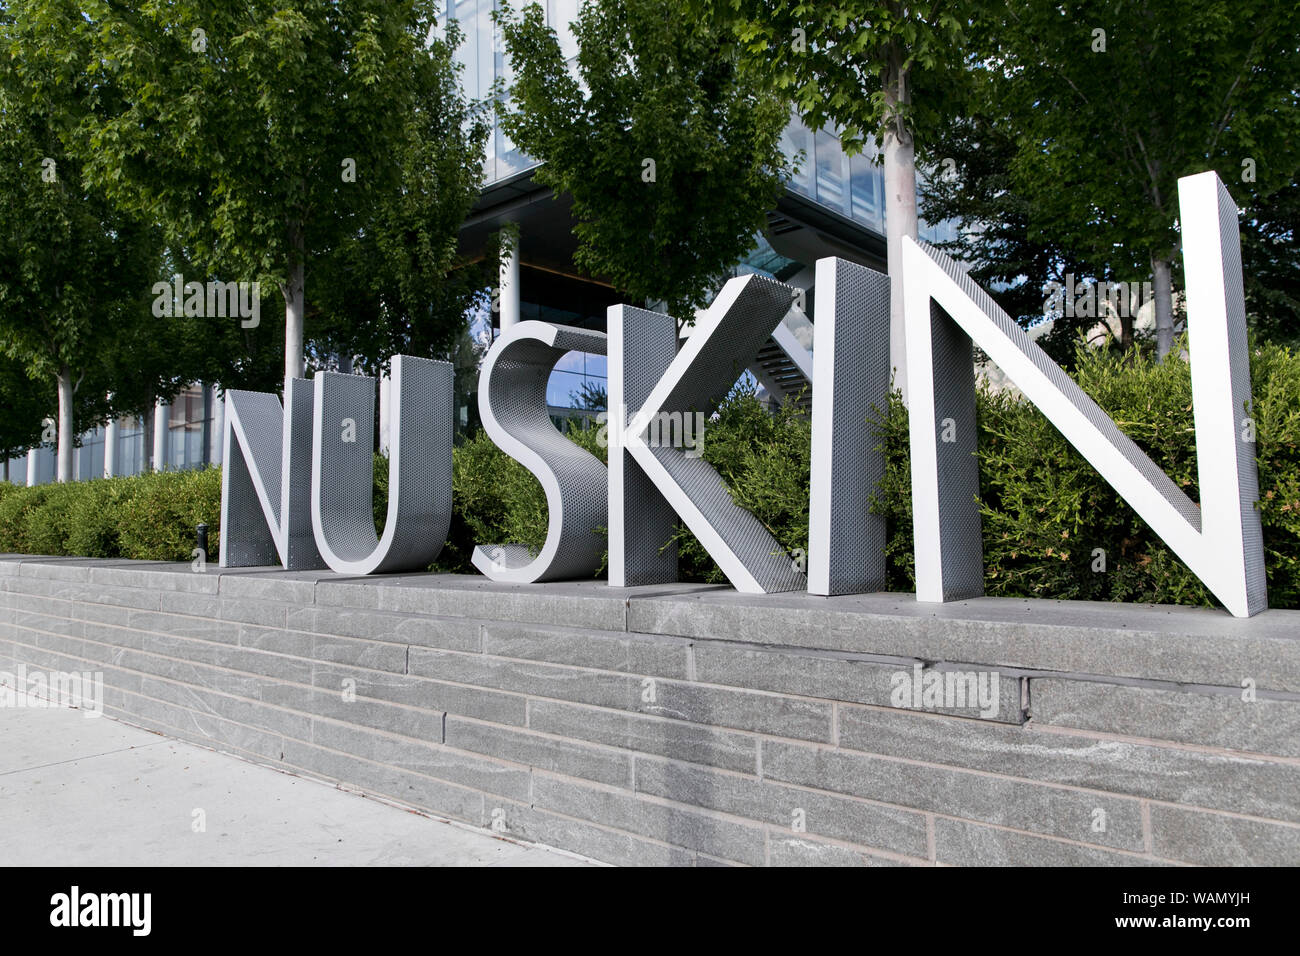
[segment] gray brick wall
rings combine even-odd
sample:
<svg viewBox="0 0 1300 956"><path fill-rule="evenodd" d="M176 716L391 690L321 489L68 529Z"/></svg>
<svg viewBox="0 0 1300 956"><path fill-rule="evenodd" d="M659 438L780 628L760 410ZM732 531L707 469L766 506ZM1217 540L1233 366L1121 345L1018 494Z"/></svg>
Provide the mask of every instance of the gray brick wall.
<svg viewBox="0 0 1300 956"><path fill-rule="evenodd" d="M1300 612L1271 611L1246 622L1209 610L981 599L936 608L897 594L819 599L806 595L747 596L717 587L682 585L613 590L598 581L516 588L473 577L419 575L340 579L329 573L245 569L194 574L187 564L0 556L0 669L102 672L107 713L129 722L496 832L626 865L1296 865L1300 852Z"/></svg>

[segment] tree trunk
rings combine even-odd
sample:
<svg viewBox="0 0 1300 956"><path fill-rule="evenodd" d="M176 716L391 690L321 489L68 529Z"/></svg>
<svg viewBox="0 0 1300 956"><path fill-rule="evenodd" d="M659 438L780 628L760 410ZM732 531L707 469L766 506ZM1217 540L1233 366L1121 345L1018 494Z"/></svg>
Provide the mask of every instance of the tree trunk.
<svg viewBox="0 0 1300 956"><path fill-rule="evenodd" d="M61 483L73 481L73 451L74 447L73 400L73 382L70 368L65 365L60 370L57 376L58 398L57 465L56 480Z"/></svg>
<svg viewBox="0 0 1300 956"><path fill-rule="evenodd" d="M153 446L154 423L156 403L152 399L141 417L142 442L141 461L141 474L157 469L157 464L153 460Z"/></svg>
<svg viewBox="0 0 1300 956"><path fill-rule="evenodd" d="M890 360L894 375L894 384L902 393L905 404L908 397L906 373L902 268L902 240L906 236L916 239L918 235L914 141L911 132L901 121L894 120L885 127L883 147L884 161L885 218L887 237L887 266L891 281ZM890 64L885 77L885 98L889 108L905 107L911 102L907 74L901 72L902 51L896 48L890 54Z"/></svg>
<svg viewBox="0 0 1300 956"><path fill-rule="evenodd" d="M1158 358L1163 360L1172 349L1173 333L1171 262L1168 258L1152 260L1153 275L1155 323Z"/></svg>
<svg viewBox="0 0 1300 956"><path fill-rule="evenodd" d="M1121 336L1121 344L1122 350L1126 353L1131 349L1134 343L1134 318L1132 313L1133 309L1127 310L1129 314L1120 316Z"/></svg>
<svg viewBox="0 0 1300 956"><path fill-rule="evenodd" d="M300 224L292 224L290 240L291 246L288 284L281 286L286 306L285 319L285 382L286 390L290 379L304 377L304 371L305 249L305 240Z"/></svg>

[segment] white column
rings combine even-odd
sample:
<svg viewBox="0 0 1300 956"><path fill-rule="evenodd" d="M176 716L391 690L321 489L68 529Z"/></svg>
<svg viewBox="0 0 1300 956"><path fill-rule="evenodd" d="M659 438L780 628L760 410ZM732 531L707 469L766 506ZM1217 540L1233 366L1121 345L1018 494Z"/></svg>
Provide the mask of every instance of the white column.
<svg viewBox="0 0 1300 956"><path fill-rule="evenodd" d="M31 448L28 450L27 461L26 486L30 487L36 485L37 475L37 456L38 448Z"/></svg>
<svg viewBox="0 0 1300 956"><path fill-rule="evenodd" d="M208 459L211 464L220 465L223 460L224 436L224 420L225 402L218 386L210 386L212 406L212 420L210 430L210 445Z"/></svg>
<svg viewBox="0 0 1300 956"><path fill-rule="evenodd" d="M115 418L109 420L105 427L104 459L103 474L104 478L110 478L115 476L117 469L119 430L119 422Z"/></svg>
<svg viewBox="0 0 1300 956"><path fill-rule="evenodd" d="M389 374L385 372L380 375L378 388L379 392L379 452L387 457L389 452L390 440L391 405L391 391Z"/></svg>
<svg viewBox="0 0 1300 956"><path fill-rule="evenodd" d="M517 230L508 253L503 250L500 263L499 286L499 327L502 333L520 321L519 272L519 261L518 257L519 239Z"/></svg>
<svg viewBox="0 0 1300 956"><path fill-rule="evenodd" d="M166 463L167 442L169 413L169 404L161 402L157 402L154 409L153 460L153 470L162 472Z"/></svg>

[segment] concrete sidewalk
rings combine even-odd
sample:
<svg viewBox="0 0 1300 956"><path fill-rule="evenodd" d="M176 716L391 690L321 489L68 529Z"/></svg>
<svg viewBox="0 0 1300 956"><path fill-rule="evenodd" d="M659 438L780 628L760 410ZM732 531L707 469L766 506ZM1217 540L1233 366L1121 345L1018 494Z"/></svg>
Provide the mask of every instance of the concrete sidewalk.
<svg viewBox="0 0 1300 956"><path fill-rule="evenodd" d="M414 812L127 725L107 717L89 718L73 708L0 708L0 859L6 866L239 866L562 866L585 865L582 860L546 849L508 842L484 832L432 819Z"/></svg>

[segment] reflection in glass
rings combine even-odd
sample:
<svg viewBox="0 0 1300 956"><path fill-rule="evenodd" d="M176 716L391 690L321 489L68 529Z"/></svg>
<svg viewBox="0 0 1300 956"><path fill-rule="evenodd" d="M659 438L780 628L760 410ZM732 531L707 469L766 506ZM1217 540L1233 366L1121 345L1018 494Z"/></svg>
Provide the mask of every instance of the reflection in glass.
<svg viewBox="0 0 1300 956"><path fill-rule="evenodd" d="M842 149L838 138L823 130L815 133L816 167L816 197L819 203L846 215L850 214L844 169L844 158Z"/></svg>
<svg viewBox="0 0 1300 956"><path fill-rule="evenodd" d="M796 114L782 134L781 141L782 152L791 159L795 159L801 150L804 155L788 184L790 189L811 198L814 194L814 185L812 169L815 160L810 131Z"/></svg>

